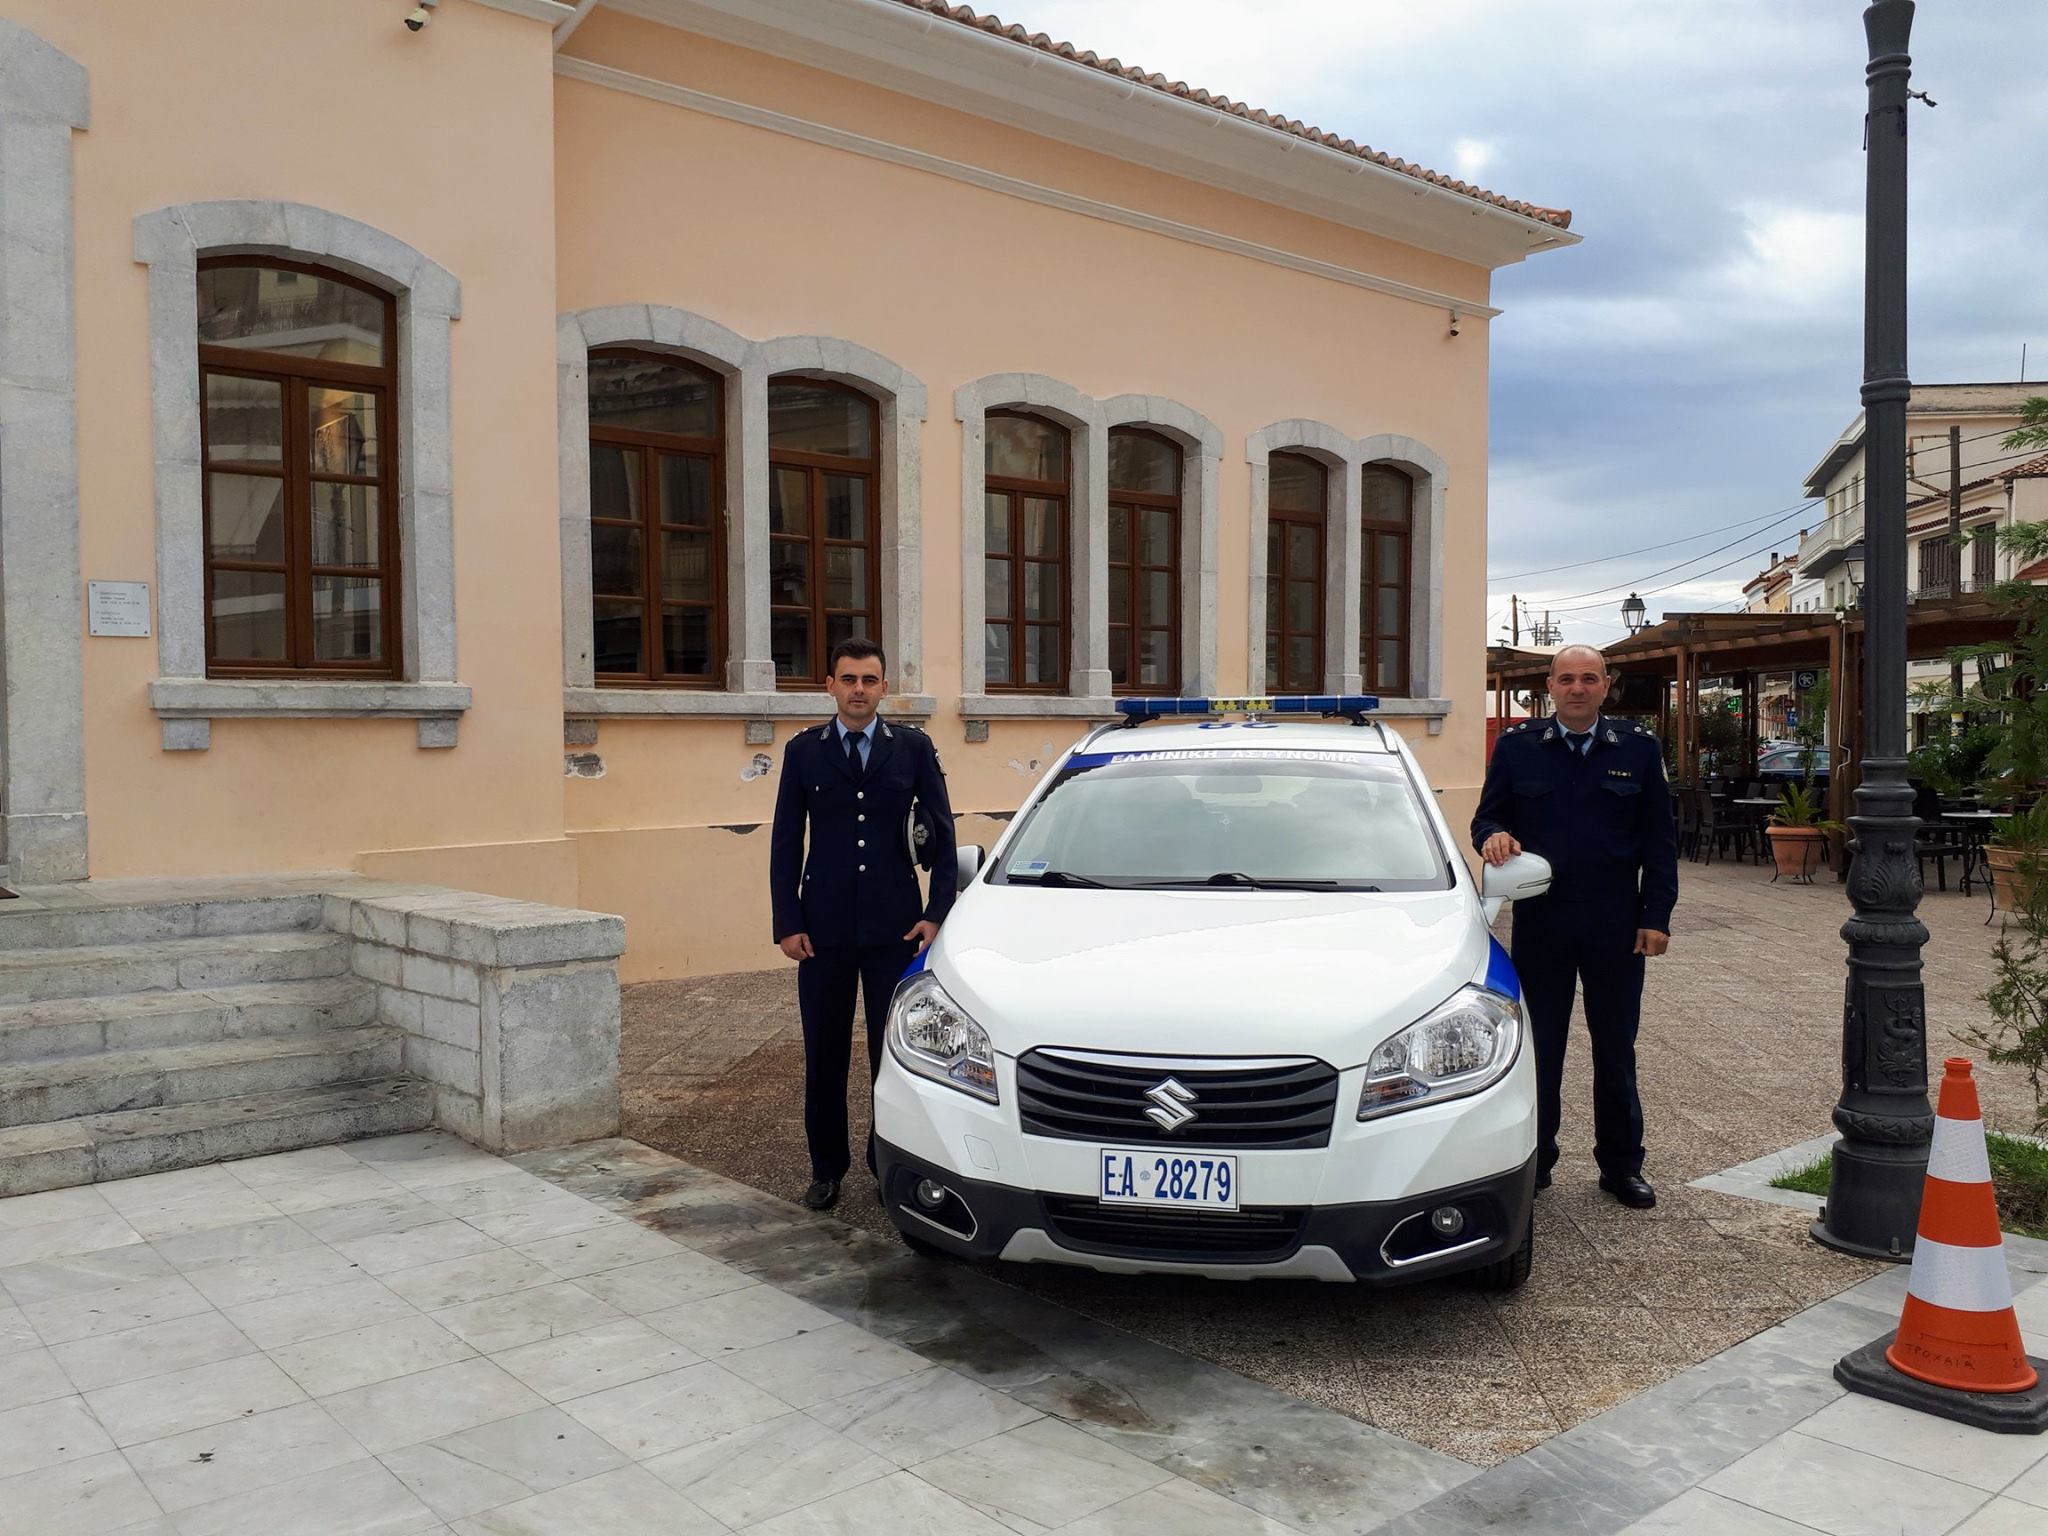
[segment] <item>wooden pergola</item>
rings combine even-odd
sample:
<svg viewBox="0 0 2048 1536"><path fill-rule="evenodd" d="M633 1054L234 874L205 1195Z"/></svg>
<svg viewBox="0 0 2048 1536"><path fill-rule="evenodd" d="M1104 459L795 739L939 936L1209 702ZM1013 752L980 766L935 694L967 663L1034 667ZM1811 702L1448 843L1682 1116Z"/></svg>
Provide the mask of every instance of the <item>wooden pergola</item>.
<svg viewBox="0 0 2048 1536"><path fill-rule="evenodd" d="M1657 714L1660 737L1675 732L1680 779L1697 780L1699 747L1695 729L1702 685L1711 679L1732 683L1741 690L1747 759L1755 761L1758 676L1809 668L1824 670L1832 680L1827 737L1834 750L1828 788L1830 819L1845 819L1863 758L1863 619L1860 614L1676 613L1624 640L1601 648L1610 674L1620 680L1626 713L1628 678L1659 679ZM1940 660L1953 647L2012 640L2017 621L1982 596L1918 599L1908 605L1908 660ZM1491 646L1488 652L1489 683L1498 717L1506 718L1509 695L1522 689L1541 694L1551 665L1549 653Z"/></svg>

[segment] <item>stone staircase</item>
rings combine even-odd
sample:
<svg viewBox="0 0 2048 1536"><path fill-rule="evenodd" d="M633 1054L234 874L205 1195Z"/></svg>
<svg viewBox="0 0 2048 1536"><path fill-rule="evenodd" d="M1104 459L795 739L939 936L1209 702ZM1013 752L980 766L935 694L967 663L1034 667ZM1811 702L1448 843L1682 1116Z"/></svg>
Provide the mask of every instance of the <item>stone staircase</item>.
<svg viewBox="0 0 2048 1536"><path fill-rule="evenodd" d="M351 936L323 928L319 893L293 893L228 899L165 899L65 907L0 902L0 1197L425 1127L432 1119L432 1089L401 1070L402 1030L379 1023L377 986L351 973Z"/></svg>

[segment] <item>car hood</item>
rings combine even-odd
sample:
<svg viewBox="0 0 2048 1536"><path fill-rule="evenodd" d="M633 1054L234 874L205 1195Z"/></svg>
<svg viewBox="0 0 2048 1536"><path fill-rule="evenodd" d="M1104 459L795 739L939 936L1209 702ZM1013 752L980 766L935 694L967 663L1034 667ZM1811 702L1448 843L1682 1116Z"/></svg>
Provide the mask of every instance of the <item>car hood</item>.
<svg viewBox="0 0 2048 1536"><path fill-rule="evenodd" d="M1148 1054L1317 1056L1341 1068L1362 1064L1378 1043L1486 973L1490 950L1477 908L1466 892L1351 893L1098 891L982 885L959 904L942 928L928 965L955 1001L988 1030L997 1051L1013 1056L1039 1045Z"/></svg>

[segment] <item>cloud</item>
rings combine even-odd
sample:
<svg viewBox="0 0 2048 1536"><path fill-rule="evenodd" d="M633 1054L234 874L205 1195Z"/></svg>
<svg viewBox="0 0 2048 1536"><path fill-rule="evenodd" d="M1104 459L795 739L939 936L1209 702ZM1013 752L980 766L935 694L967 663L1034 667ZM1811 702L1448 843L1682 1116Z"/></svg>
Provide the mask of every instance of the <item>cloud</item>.
<svg viewBox="0 0 2048 1536"><path fill-rule="evenodd" d="M1703 532L1799 502L1803 475L1857 411L1861 375L1864 62L1861 5L1751 0L1576 0L1565 6L1509 0L1262 0L1009 0L1019 21L1534 202L1572 208L1585 244L1505 269L1495 277L1491 383L1490 568L1511 573L1698 534L1694 544L1562 574L1550 590L1561 594L1630 579L1726 540ZM2022 340L2048 376L2048 292L2037 280L2043 199L2024 154L2048 119L2048 6L2032 0L1920 6L1913 35L1914 81L1942 104L1911 109L1912 375L1921 380L2014 378ZM1649 599L1653 610L1732 599L1751 571L1738 567ZM1593 624L1619 618L1603 608L1567 623L1568 638L1613 638ZM1752 546L1759 567L1774 546L1767 528ZM1752 552L1742 544L1700 566Z"/></svg>
<svg viewBox="0 0 2048 1536"><path fill-rule="evenodd" d="M1453 146L1454 164L1457 175L1463 179L1475 181L1484 175L1488 166L1494 162L1497 154L1496 146L1488 142L1469 138L1459 138Z"/></svg>

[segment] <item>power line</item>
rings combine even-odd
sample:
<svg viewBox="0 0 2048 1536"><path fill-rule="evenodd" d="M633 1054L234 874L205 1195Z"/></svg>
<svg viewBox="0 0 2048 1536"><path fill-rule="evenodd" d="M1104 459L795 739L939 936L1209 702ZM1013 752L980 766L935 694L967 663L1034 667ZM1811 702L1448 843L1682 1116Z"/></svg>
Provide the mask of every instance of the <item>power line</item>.
<svg viewBox="0 0 2048 1536"><path fill-rule="evenodd" d="M1767 553L1776 539L1769 541L1746 554L1705 571L1698 571L1683 580L1646 592L1642 590L1641 584L1711 557L1765 530L1753 529L1746 535L1656 571L1625 581L1565 597L1544 600L1552 612L1585 612L1587 608L1602 606L1596 602L1577 608L1563 608L1556 605L1575 602L1579 599L1606 596L1627 589L1645 596L1672 589L1694 579L1711 574ZM2040 456L2034 448L2027 448L1981 461L1975 468L1982 470L2013 459L2027 459ZM1824 521L1846 516L1864 507L1866 500L1859 498L1831 514ZM1804 507L1792 512L1795 517ZM1791 521L1789 516L1780 521Z"/></svg>
<svg viewBox="0 0 2048 1536"><path fill-rule="evenodd" d="M1782 516L1786 513L1809 509L1820 504L1818 497L1793 507L1709 529L1666 542L1588 560L1488 579L1493 584L1601 564L1663 549Z"/></svg>
<svg viewBox="0 0 2048 1536"><path fill-rule="evenodd" d="M1749 526L1776 518L1782 522L1790 522L1798 513L1821 505L1821 497L1811 499L1776 513L1769 513L1713 528L1667 542L1620 553L1538 570L1488 578L1489 586L1533 576L1609 563L1643 553L1652 552L1738 528L1746 528L1751 534L1763 530ZM1704 559L1742 540L1738 539L1656 572L1558 600L1569 601L1631 587L1700 559ZM1971 468L1983 470L2013 459L2025 459L2039 456L2038 448L2030 447L1981 461ZM2012 428L1999 428L1959 440L1959 445L2010 435ZM1829 521L1861 507L1864 503L1860 499L1829 515L1822 521Z"/></svg>

